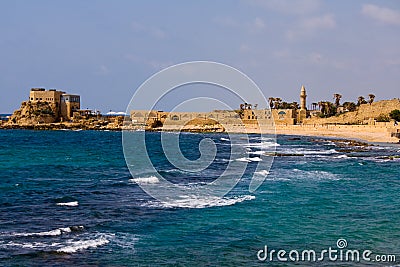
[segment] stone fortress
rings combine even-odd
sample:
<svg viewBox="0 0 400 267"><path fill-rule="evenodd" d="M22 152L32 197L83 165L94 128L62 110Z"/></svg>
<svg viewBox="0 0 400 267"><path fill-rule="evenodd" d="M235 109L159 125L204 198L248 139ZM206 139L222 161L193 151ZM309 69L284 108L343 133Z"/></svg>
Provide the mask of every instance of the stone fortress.
<svg viewBox="0 0 400 267"><path fill-rule="evenodd" d="M32 88L30 92L29 99L28 101L31 102L36 103L41 101L46 102L50 104L56 116L62 120L68 121L72 119L74 115L74 112L80 111L80 96L78 95L68 94L62 91L58 91L55 89L51 89L46 91L44 88Z"/></svg>
<svg viewBox="0 0 400 267"><path fill-rule="evenodd" d="M26 125L31 125L70 121L80 112L80 95L69 94L65 92L54 89L46 90L43 88L32 88L29 94L28 101L22 102L21 107L12 114L9 120L11 124Z"/></svg>

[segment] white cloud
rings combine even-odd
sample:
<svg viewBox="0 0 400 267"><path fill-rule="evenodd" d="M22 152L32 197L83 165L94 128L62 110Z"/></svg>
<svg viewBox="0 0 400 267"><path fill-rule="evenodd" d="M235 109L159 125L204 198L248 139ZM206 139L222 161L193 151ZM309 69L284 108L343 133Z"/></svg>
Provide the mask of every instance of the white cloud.
<svg viewBox="0 0 400 267"><path fill-rule="evenodd" d="M399 11L384 7L380 7L375 5L369 4L364 4L362 8L361 13L366 16L371 18L382 23L387 24L400 25L400 13Z"/></svg>
<svg viewBox="0 0 400 267"><path fill-rule="evenodd" d="M303 15L312 13L318 10L320 5L320 0L247 0L246 2L254 6L265 8L265 9L277 11L283 13L290 14Z"/></svg>
<svg viewBox="0 0 400 267"><path fill-rule="evenodd" d="M316 32L320 30L328 30L333 29L336 27L336 23L333 15L331 14L326 14L326 15L304 19L298 23L298 24L295 28L290 30L286 33L286 37L290 40L296 40L303 37L307 37L312 35Z"/></svg>

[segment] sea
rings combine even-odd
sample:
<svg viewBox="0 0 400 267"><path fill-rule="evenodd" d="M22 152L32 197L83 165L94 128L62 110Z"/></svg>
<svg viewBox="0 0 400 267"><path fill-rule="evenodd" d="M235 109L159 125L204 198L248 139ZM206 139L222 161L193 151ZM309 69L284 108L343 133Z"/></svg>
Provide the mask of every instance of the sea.
<svg viewBox="0 0 400 267"><path fill-rule="evenodd" d="M139 164L129 168L124 156L121 132L103 131L56 131L0 130L0 266L400 266L400 149L399 145L379 144L366 147L328 138L292 136L281 135L266 140L256 134L248 135L250 144L240 158L247 166L240 180L231 191L221 198L206 199L198 198L183 203L160 201L144 191L141 185L159 183L157 176L147 174ZM199 144L204 139L214 142L217 152L216 160L207 168L198 172L190 172L174 166L162 152L160 132L139 132L131 134L145 134L149 155L159 174L171 183L201 186L217 179L230 161L231 146L229 136L221 133L181 133L179 138L181 152L191 161L200 157ZM263 161L262 147L277 149L271 168L256 171L265 174L265 179L255 191L249 192L249 181L254 174L256 165ZM356 250L360 259L349 257ZM310 251L315 251L316 259Z"/></svg>

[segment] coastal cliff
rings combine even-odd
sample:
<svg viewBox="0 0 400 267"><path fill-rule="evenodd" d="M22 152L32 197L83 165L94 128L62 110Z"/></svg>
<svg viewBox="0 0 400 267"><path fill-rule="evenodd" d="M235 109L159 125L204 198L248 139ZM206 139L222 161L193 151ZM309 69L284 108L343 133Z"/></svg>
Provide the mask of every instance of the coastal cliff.
<svg viewBox="0 0 400 267"><path fill-rule="evenodd" d="M21 107L12 114L7 122L3 122L0 127L4 129L23 129L46 130L53 130L68 129L75 130L79 129L88 130L122 130L123 116L113 116L103 117L99 115L93 115L89 114L84 116L77 115L68 121L64 121L58 111L57 104L45 101L25 101L27 102L22 102Z"/></svg>
<svg viewBox="0 0 400 267"><path fill-rule="evenodd" d="M38 102L32 102L28 101L26 102L22 102L21 106L18 110L14 111L14 112L10 118L9 123L18 125L23 126L34 125L44 123L55 123L58 119L58 114L56 113L56 109L55 105L45 102L40 101Z"/></svg>

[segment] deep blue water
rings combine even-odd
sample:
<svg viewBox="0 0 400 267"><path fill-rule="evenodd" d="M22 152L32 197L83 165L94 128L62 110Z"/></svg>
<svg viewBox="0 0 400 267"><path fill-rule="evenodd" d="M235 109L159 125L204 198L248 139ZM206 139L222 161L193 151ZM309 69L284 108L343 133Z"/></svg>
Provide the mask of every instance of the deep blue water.
<svg viewBox="0 0 400 267"><path fill-rule="evenodd" d="M337 248L336 241L341 238L347 239L349 249L370 250L375 254L396 254L397 263L384 263L383 266L392 266L400 263L400 159L390 160L384 156L400 156L400 147L390 146L369 147L367 152L354 151L350 153L338 152L339 148L332 141L307 137L278 136L278 153L304 155L276 157L269 174L261 187L252 193L248 192L246 182L241 183L229 194L219 201L203 203L199 200L188 203L182 208L159 202L146 194L138 185L139 181L156 182L138 165L136 174L131 175L125 161L119 132L71 131L43 131L1 130L0 138L0 266L251 266L286 266L292 264L277 262L260 262L256 253L267 245L269 249L299 250L312 249L318 251L331 247ZM224 134L181 134L181 148L187 159L199 158L198 143L204 136L213 139L217 144L219 160L201 173L189 173L178 170L165 159L159 146L160 133L146 133L152 161L162 176L174 183L207 183L216 179L227 165L230 146ZM376 261L369 263L323 262L298 262L297 266L354 266L377 265ZM256 135L250 135L251 151L264 142ZM251 176L257 161L249 161L244 178Z"/></svg>

